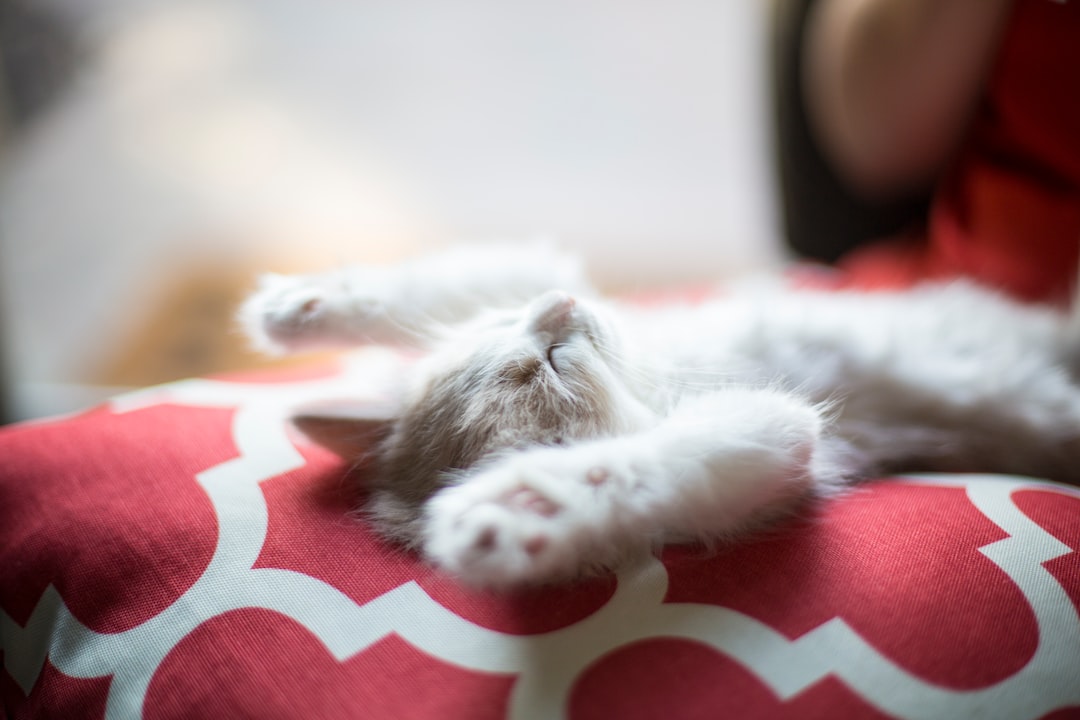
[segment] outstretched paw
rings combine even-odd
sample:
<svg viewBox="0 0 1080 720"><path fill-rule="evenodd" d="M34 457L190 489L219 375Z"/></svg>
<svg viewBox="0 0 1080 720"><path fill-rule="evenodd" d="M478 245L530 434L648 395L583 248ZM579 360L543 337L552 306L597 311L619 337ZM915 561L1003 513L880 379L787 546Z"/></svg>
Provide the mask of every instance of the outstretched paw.
<svg viewBox="0 0 1080 720"><path fill-rule="evenodd" d="M365 323L378 316L381 307L377 300L359 297L348 286L344 278L331 275L290 276L270 274L262 277L257 291L244 304L240 312L240 320L246 333L258 349L271 352L281 352L350 343Z"/></svg>
<svg viewBox="0 0 1080 720"><path fill-rule="evenodd" d="M537 583L573 577L586 566L595 564L594 549L604 534L605 520L603 491L610 476L610 470L599 467L581 469L545 467L523 456L492 468L460 485L445 489L432 499L428 512L428 530L424 549L429 559L444 570L471 584L490 586Z"/></svg>

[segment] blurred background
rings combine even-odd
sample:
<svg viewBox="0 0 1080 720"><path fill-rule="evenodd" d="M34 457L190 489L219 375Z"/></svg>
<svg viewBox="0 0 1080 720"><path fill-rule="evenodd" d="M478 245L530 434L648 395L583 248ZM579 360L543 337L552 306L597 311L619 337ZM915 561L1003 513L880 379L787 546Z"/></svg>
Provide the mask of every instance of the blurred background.
<svg viewBox="0 0 1080 720"><path fill-rule="evenodd" d="M548 235L583 254L601 287L623 293L707 281L777 266L782 261L767 47L773 11L769 0L522 0L75 0L0 0L2 129L0 133L0 326L5 420L77 410L123 388L258 365L231 327L234 307L260 271L300 272L353 262L386 262L455 241L516 241Z"/></svg>

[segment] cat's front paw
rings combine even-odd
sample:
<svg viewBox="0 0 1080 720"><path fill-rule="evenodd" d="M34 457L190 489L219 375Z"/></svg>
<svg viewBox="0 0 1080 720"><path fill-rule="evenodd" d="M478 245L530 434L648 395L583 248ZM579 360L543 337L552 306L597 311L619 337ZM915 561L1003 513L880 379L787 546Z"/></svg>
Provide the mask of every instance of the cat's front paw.
<svg viewBox="0 0 1080 720"><path fill-rule="evenodd" d="M365 324L373 323L381 314L381 306L377 299L359 296L342 277L331 275L308 275L292 276L269 274L260 278L258 290L242 305L239 317L242 327L255 346L260 350L276 353L352 343Z"/></svg>
<svg viewBox="0 0 1080 720"><path fill-rule="evenodd" d="M495 466L457 486L443 490L430 501L424 549L428 559L443 570L472 585L493 586L541 583L571 578L592 567L604 564L596 551L605 544L605 495L613 479L611 470L601 466L575 466L570 463L552 462L544 463L525 455Z"/></svg>

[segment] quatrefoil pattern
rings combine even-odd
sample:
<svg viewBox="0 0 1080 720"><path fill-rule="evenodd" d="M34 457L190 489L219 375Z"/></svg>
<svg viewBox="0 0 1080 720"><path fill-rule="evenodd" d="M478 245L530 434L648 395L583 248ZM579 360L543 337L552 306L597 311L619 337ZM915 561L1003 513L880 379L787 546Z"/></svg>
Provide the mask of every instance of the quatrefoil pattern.
<svg viewBox="0 0 1080 720"><path fill-rule="evenodd" d="M515 720L606 718L1053 718L1080 717L1080 492L1055 484L1013 477L946 475L882 479L813 509L775 529L718 549L672 548L617 573L568 586L498 594L465 589L374 537L349 512L358 498L340 462L291 431L286 419L291 406L340 395L375 402L400 358L372 349L320 372L247 380L193 380L141 391L80 415L0 430L0 572L1 696L10 717L509 718Z"/></svg>

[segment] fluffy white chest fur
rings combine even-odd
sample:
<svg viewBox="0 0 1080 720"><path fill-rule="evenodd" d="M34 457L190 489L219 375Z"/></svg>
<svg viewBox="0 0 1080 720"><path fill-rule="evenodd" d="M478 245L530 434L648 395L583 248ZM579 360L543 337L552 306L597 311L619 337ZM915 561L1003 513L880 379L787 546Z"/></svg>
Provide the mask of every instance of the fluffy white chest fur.
<svg viewBox="0 0 1080 720"><path fill-rule="evenodd" d="M557 580L606 566L659 542L732 536L788 512L800 502L879 472L928 470L1010 472L1080 482L1080 391L1076 386L1080 332L1073 316L1017 304L966 283L926 286L895 294L798 292L778 285L730 291L702 304L653 308L605 302L590 289L577 262L546 247L463 248L391 268L355 267L316 276L268 276L240 313L249 335L262 348L278 352L375 342L413 345L427 350L425 358L407 370L394 405L339 418L310 413L297 419L299 426L347 456L371 452L375 459L365 476L365 514L386 537L417 549L433 563L469 582L494 585Z"/></svg>

